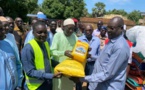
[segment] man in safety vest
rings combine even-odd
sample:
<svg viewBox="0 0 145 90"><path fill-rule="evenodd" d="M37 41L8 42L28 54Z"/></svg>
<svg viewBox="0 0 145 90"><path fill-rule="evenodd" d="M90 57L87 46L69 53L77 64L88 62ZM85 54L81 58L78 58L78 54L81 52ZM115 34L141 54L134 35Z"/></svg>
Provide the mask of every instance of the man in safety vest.
<svg viewBox="0 0 145 90"><path fill-rule="evenodd" d="M26 44L22 51L21 55L22 57L22 63L24 68L26 79L27 88L30 90L52 90L52 79L55 78L59 78L61 75L61 73L53 74L52 71L52 67L50 66L56 66L58 63L55 61L50 59L50 51L48 42L46 42L47 36L47 29L45 23L44 23L40 21L38 22L36 22L33 26L33 33L35 38L31 40L28 44Z"/></svg>

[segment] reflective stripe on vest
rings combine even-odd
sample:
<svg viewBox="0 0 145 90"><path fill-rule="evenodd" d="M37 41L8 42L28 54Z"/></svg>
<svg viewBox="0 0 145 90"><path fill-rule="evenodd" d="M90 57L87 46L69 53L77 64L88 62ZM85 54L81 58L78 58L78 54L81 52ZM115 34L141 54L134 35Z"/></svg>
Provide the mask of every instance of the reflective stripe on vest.
<svg viewBox="0 0 145 90"><path fill-rule="evenodd" d="M44 65L45 67L44 62L43 53L40 47L37 42L33 39L33 41L32 39L29 43L31 46L34 52L34 56L35 58L34 62L36 70L43 72L45 72L45 68ZM27 86L29 89L30 90L36 90L44 81L43 80L39 80L34 78L28 77L25 73ZM47 50L49 61L51 67L50 51L49 45L48 42L44 42L46 50ZM51 69L52 71L52 68Z"/></svg>

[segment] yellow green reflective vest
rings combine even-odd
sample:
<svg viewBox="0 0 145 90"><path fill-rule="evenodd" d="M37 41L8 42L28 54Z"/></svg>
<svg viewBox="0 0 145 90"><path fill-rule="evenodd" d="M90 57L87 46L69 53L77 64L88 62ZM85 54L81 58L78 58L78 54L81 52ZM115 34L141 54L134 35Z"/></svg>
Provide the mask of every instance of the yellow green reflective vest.
<svg viewBox="0 0 145 90"><path fill-rule="evenodd" d="M44 72L45 71L43 53L40 47L37 42L33 39L33 41L32 39L29 43L31 46L34 52L34 58L35 56L34 63L37 71L38 70ZM35 78L32 78L28 76L25 74L26 78L26 83L29 90L36 90L44 81L43 80L39 80ZM44 42L45 46L46 47L49 59L50 65L51 66L50 51L49 45L48 42ZM52 67L51 68L52 70Z"/></svg>

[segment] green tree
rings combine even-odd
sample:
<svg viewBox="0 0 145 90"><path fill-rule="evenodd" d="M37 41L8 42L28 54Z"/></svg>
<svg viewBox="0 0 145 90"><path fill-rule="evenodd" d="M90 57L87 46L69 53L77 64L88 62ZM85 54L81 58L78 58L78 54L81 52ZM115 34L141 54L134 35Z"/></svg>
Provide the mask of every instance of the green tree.
<svg viewBox="0 0 145 90"><path fill-rule="evenodd" d="M139 23L139 19L140 19L144 18L142 17L140 11L135 10L133 11L132 12L128 14L128 19L132 20L133 21L137 24Z"/></svg>
<svg viewBox="0 0 145 90"><path fill-rule="evenodd" d="M13 18L19 17L23 18L24 21L28 20L27 19L26 14L29 13L33 12L34 9L38 7L37 2L39 0L0 0L0 5L3 9L5 16L9 16Z"/></svg>
<svg viewBox="0 0 145 90"><path fill-rule="evenodd" d="M70 17L79 18L81 16L82 16L83 11L85 4L83 0L44 0L43 4L42 5L42 11L50 18L57 18L62 19Z"/></svg>
<svg viewBox="0 0 145 90"><path fill-rule="evenodd" d="M84 8L83 11L82 17L89 17L88 9L86 8Z"/></svg>
<svg viewBox="0 0 145 90"><path fill-rule="evenodd" d="M101 2L97 2L95 5L96 7L92 9L92 14L94 17L98 16L96 17L101 17L105 14L106 10L105 12L105 7L106 5L105 4Z"/></svg>
<svg viewBox="0 0 145 90"><path fill-rule="evenodd" d="M109 10L109 11L105 13L107 14L116 14L124 16L127 16L129 14L127 12L122 9L118 10L114 9L113 10Z"/></svg>

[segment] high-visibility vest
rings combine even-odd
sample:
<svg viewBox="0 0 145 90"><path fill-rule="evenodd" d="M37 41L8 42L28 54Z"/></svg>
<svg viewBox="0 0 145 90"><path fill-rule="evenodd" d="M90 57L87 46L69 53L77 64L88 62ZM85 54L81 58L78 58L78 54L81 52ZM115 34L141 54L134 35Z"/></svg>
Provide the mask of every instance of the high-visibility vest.
<svg viewBox="0 0 145 90"><path fill-rule="evenodd" d="M43 53L40 47L37 42L33 39L33 41L32 39L29 43L31 46L34 52L34 58L35 56L34 62L36 70L40 71L45 72L45 68L44 65L45 67L44 62ZM43 80L39 80L35 78L30 77L25 74L26 78L26 83L29 90L36 90L44 81ZM44 42L48 55L50 64L51 67L50 51L49 45L48 42ZM51 69L52 71L52 66Z"/></svg>

